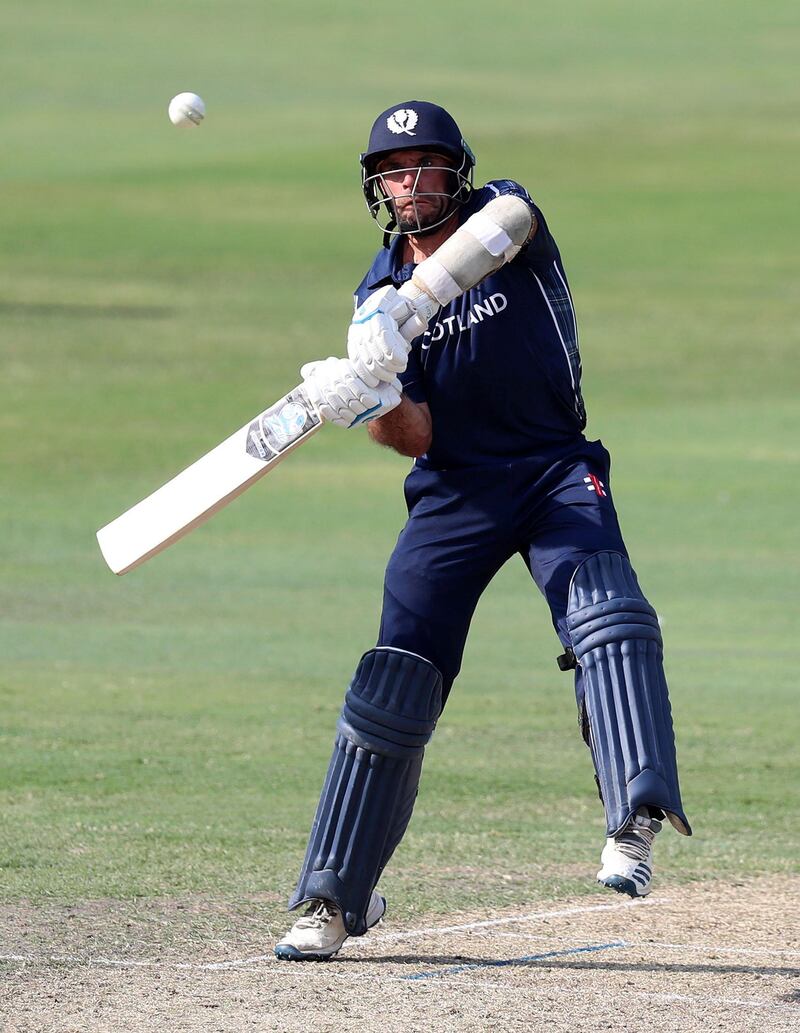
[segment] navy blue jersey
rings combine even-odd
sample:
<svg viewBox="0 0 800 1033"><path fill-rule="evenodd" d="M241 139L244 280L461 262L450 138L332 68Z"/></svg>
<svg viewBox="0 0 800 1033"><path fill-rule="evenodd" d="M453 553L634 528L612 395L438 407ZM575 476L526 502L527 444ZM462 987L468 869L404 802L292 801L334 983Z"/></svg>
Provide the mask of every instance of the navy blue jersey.
<svg viewBox="0 0 800 1033"><path fill-rule="evenodd" d="M499 194L513 194L527 201L539 223L534 238L516 258L444 308L424 333L413 342L407 370L401 377L405 392L413 401L428 403L432 414L433 440L430 450L416 462L424 468L443 469L498 463L516 458L543 454L581 440L586 420L580 389L581 368L574 311L560 255L542 214L523 187L511 180L496 180L475 191L460 211L461 223ZM381 249L354 295L358 306L377 288L390 284L399 286L411 278L415 263L401 264L404 239L397 236L388 249Z"/></svg>

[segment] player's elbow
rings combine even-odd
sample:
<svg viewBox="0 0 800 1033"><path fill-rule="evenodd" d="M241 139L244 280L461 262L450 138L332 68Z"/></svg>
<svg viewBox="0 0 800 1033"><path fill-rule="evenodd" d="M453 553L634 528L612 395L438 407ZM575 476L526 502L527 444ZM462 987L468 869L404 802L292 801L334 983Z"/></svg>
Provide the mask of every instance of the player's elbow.
<svg viewBox="0 0 800 1033"><path fill-rule="evenodd" d="M432 441L432 435L418 435L417 437L408 439L398 443L398 445L393 446L398 453L413 458L419 458L429 451Z"/></svg>

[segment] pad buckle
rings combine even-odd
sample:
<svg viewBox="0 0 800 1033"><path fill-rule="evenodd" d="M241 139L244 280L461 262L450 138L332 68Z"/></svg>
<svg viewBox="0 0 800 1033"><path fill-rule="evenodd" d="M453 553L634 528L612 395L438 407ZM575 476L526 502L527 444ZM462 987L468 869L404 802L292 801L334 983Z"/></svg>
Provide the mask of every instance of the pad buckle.
<svg viewBox="0 0 800 1033"><path fill-rule="evenodd" d="M571 647L567 647L564 653L555 659L560 670L564 672L576 669L578 665L577 659L573 650Z"/></svg>

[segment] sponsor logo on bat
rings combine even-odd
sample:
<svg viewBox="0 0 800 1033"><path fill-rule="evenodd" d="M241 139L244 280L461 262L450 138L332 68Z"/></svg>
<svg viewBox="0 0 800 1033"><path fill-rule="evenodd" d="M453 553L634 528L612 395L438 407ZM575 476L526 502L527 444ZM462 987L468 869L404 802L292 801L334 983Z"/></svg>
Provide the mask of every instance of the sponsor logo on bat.
<svg viewBox="0 0 800 1033"><path fill-rule="evenodd" d="M291 398L283 400L253 421L248 429L246 449L249 455L267 462L276 457L303 435L306 431L320 422L301 400L295 400Z"/></svg>
<svg viewBox="0 0 800 1033"><path fill-rule="evenodd" d="M277 444L283 446L294 440L303 429L307 418L307 412L303 406L295 402L288 402L276 413L267 414L263 419L265 429L271 432Z"/></svg>

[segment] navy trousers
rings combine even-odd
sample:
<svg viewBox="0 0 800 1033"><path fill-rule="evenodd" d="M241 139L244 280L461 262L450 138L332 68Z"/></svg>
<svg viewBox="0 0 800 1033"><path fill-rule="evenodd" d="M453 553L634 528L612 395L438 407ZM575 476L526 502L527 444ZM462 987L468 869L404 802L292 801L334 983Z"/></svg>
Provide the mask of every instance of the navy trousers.
<svg viewBox="0 0 800 1033"><path fill-rule="evenodd" d="M567 452L515 460L501 465L434 472L415 467L404 482L409 517L387 566L378 645L394 646L417 654L432 662L442 674L444 701L458 673L471 620L480 596L500 567L518 553L548 602L556 631L564 646L571 644L565 618L570 580L579 563L593 553L606 550L626 553L609 485L610 457L601 442L582 441ZM579 707L582 703L580 677L575 684Z"/></svg>

